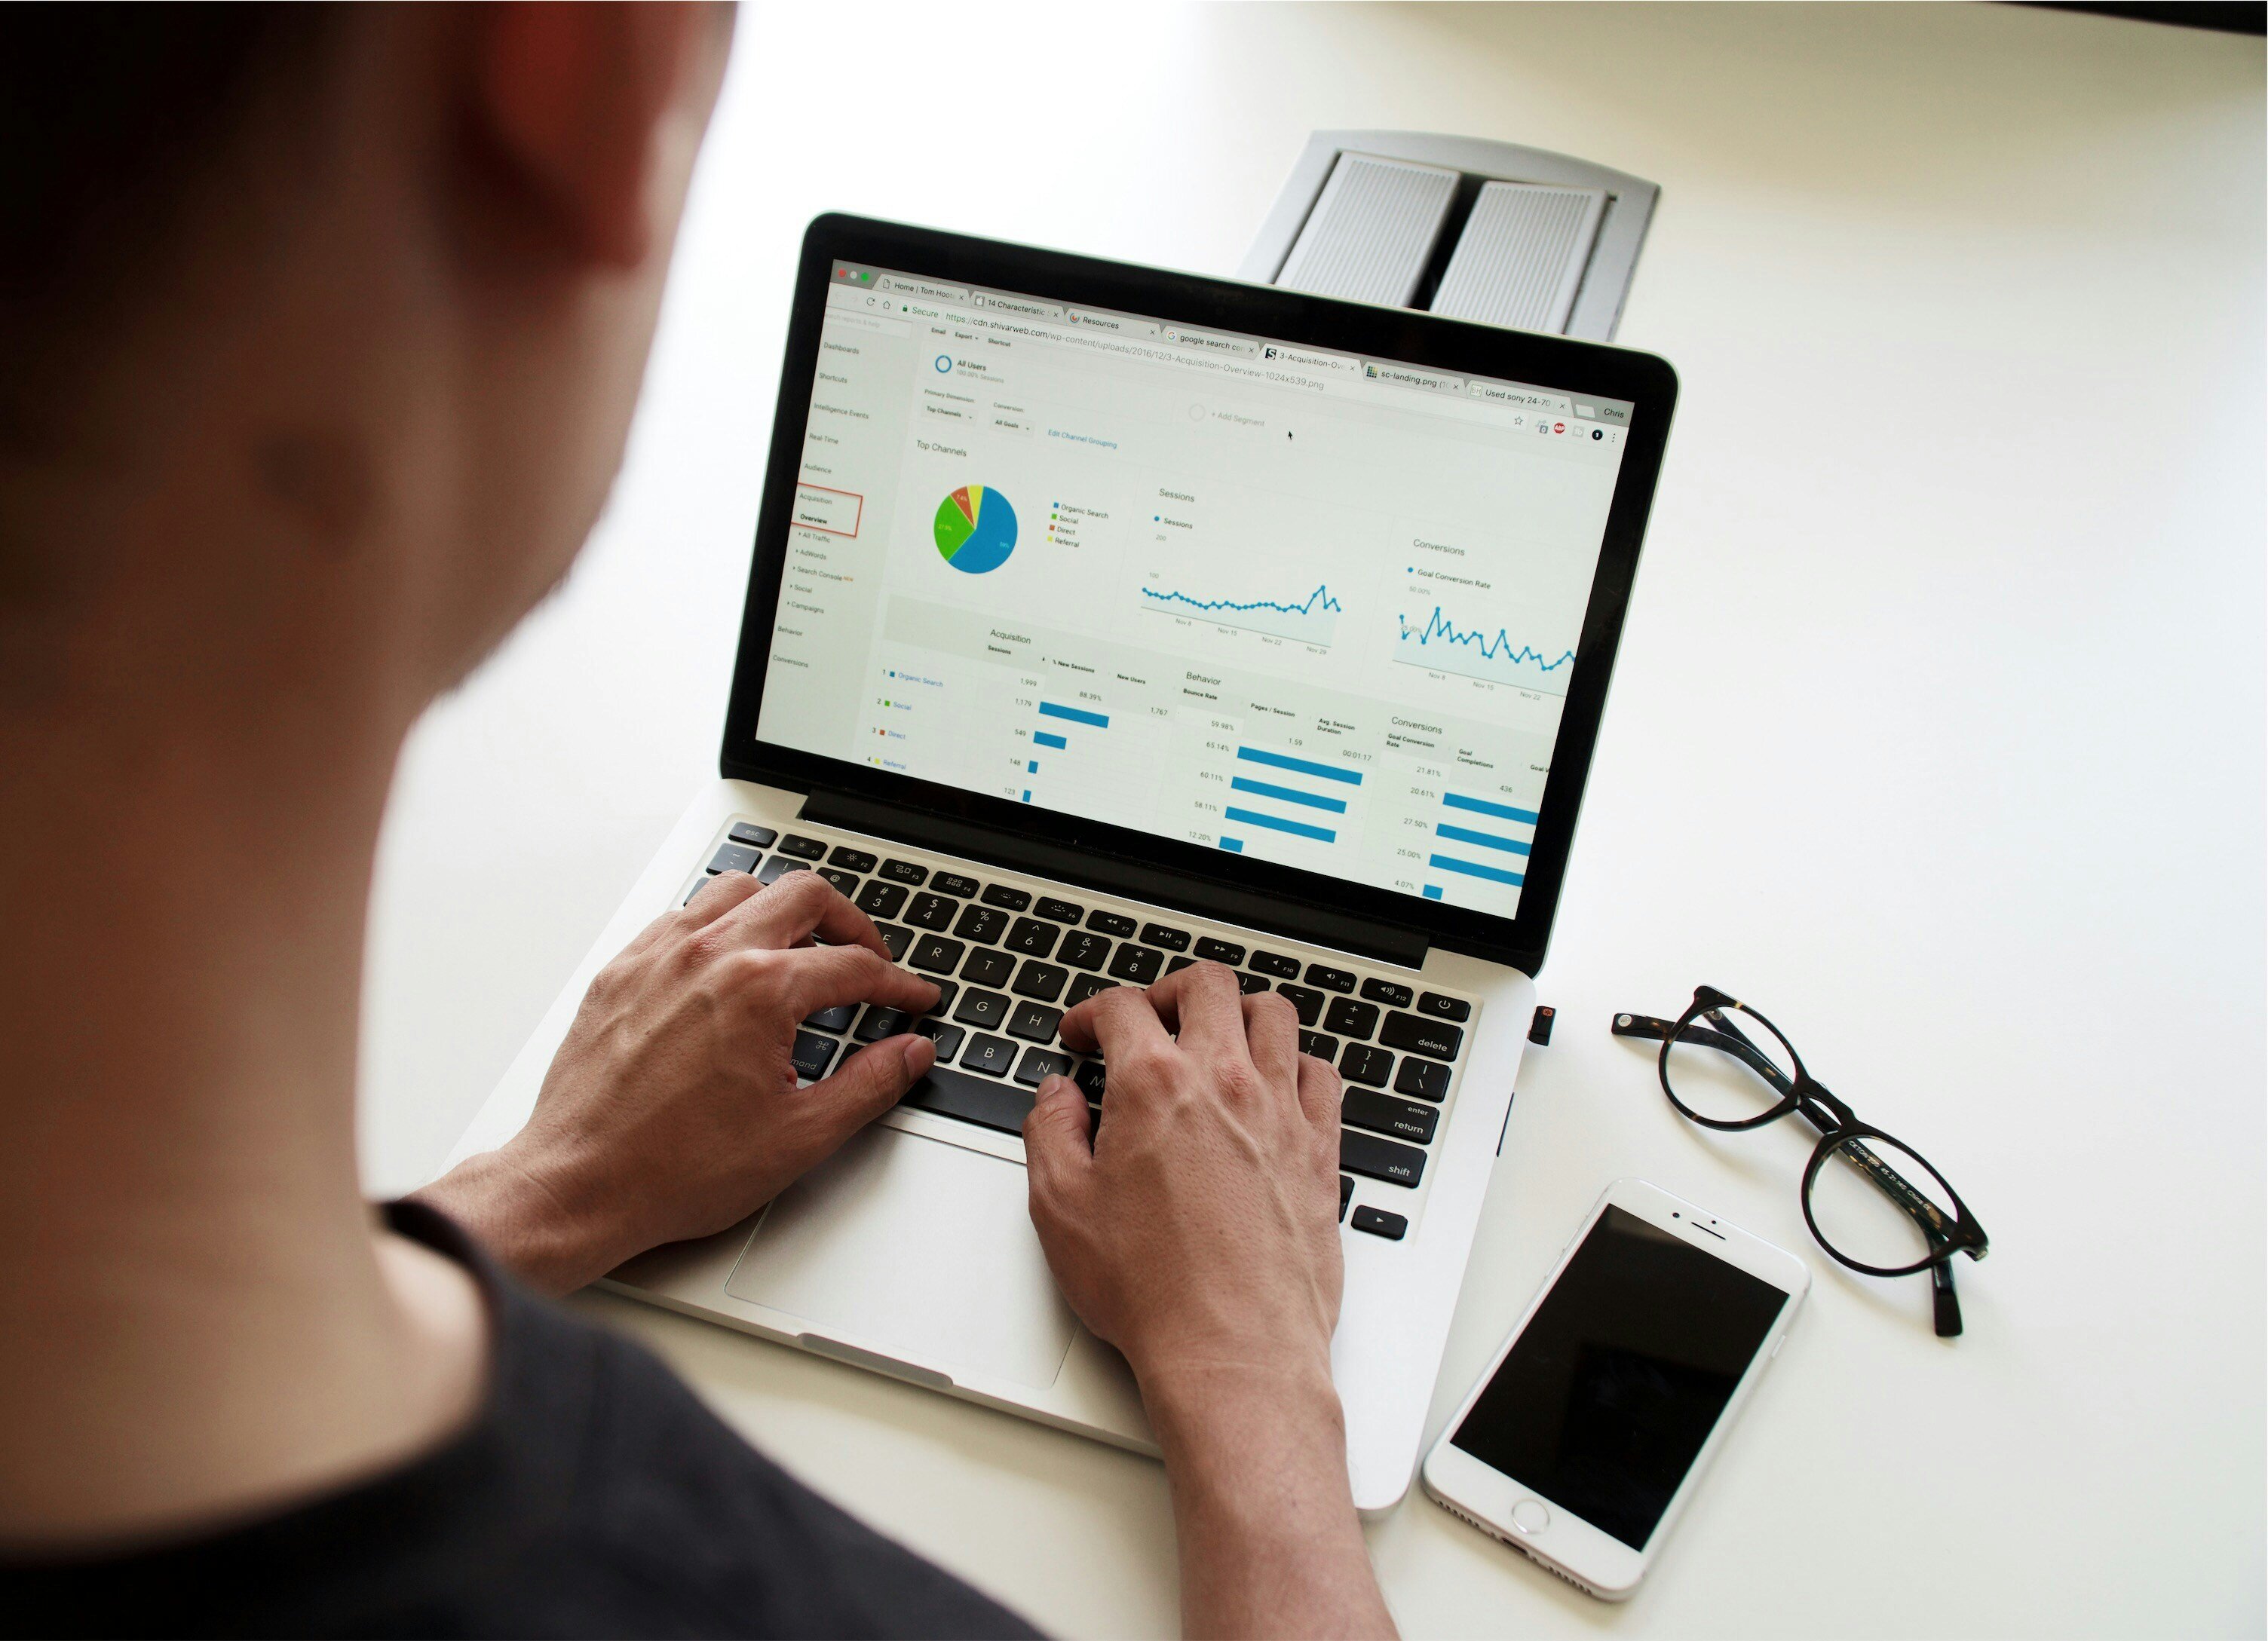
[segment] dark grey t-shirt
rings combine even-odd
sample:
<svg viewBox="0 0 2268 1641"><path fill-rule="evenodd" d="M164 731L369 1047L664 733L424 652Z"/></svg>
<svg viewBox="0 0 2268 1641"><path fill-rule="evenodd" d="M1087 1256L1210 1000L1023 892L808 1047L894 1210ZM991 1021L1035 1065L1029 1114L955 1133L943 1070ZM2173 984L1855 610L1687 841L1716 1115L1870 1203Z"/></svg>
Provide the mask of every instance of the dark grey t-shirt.
<svg viewBox="0 0 2268 1641"><path fill-rule="evenodd" d="M1003 1608L828 1504L747 1446L647 1351L536 1300L502 1276L450 1221L416 1203L387 1210L394 1229L470 1268L490 1305L493 1352L490 1397L474 1425L443 1448L387 1476L215 1534L76 1563L0 1561L0 1632L13 1634L577 1637L1030 1637L1037 1632Z"/></svg>

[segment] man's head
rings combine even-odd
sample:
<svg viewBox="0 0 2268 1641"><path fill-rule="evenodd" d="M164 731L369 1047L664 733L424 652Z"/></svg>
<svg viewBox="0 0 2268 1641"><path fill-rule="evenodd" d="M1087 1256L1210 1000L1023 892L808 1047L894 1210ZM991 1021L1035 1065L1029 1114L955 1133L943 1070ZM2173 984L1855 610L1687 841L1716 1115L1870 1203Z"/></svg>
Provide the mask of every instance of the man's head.
<svg viewBox="0 0 2268 1641"><path fill-rule="evenodd" d="M0 746L51 722L235 723L262 741L396 734L564 573L617 468L693 162L722 71L730 15L708 7L14 8L0 22Z"/></svg>

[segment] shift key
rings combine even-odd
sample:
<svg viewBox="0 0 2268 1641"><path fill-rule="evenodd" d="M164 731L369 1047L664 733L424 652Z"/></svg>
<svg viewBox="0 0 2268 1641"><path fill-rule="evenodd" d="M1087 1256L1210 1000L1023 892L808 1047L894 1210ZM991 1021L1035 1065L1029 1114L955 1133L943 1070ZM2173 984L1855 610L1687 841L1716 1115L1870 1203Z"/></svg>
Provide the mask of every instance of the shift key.
<svg viewBox="0 0 2268 1641"><path fill-rule="evenodd" d="M1426 1160L1426 1153L1416 1148L1371 1136L1342 1130L1339 1163L1344 1171L1412 1188L1420 1182Z"/></svg>

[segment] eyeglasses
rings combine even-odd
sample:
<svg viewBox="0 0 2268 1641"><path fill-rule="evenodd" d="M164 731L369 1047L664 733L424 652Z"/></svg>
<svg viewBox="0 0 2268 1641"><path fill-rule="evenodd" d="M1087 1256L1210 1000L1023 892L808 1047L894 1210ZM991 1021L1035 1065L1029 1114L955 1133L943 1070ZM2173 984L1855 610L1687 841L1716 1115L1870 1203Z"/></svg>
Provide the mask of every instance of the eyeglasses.
<svg viewBox="0 0 2268 1641"><path fill-rule="evenodd" d="M1722 991L1702 985L1688 1010L1676 1020L1630 1013L1616 1014L1612 1029L1616 1035L1661 1041L1659 1075L1667 1096L1683 1116L1721 1132L1756 1130L1793 1113L1821 1134L1801 1180L1801 1204L1808 1225L1822 1248L1845 1266L1870 1276L1897 1277L1928 1269L1933 1283L1935 1334L1958 1336L1962 1326L1950 1263L1956 1252L1980 1260L1990 1251L1987 1236L1938 1170L1901 1142L1858 1120L1851 1107L1811 1077L1789 1041L1769 1019Z"/></svg>

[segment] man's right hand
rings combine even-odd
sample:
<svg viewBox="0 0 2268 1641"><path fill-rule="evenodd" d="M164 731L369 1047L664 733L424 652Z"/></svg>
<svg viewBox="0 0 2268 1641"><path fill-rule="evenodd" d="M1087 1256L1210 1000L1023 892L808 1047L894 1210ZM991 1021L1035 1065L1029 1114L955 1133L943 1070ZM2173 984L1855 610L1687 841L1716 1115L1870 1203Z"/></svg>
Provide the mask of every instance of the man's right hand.
<svg viewBox="0 0 2268 1641"><path fill-rule="evenodd" d="M1340 1080L1328 1063L1300 1054L1292 1005L1275 993L1242 997L1232 971L1204 962L1175 972L1151 989L1105 990L1069 1012L1060 1027L1066 1047L1104 1055L1108 1068L1101 1132L1094 1133L1084 1097L1068 1078L1049 1078L1024 1125L1032 1217L1053 1272L1074 1311L1132 1365L1167 1464L1181 1548L1184 1631L1192 1636L1393 1635L1351 1499L1344 1422L1329 1363L1344 1274L1336 1218Z"/></svg>

